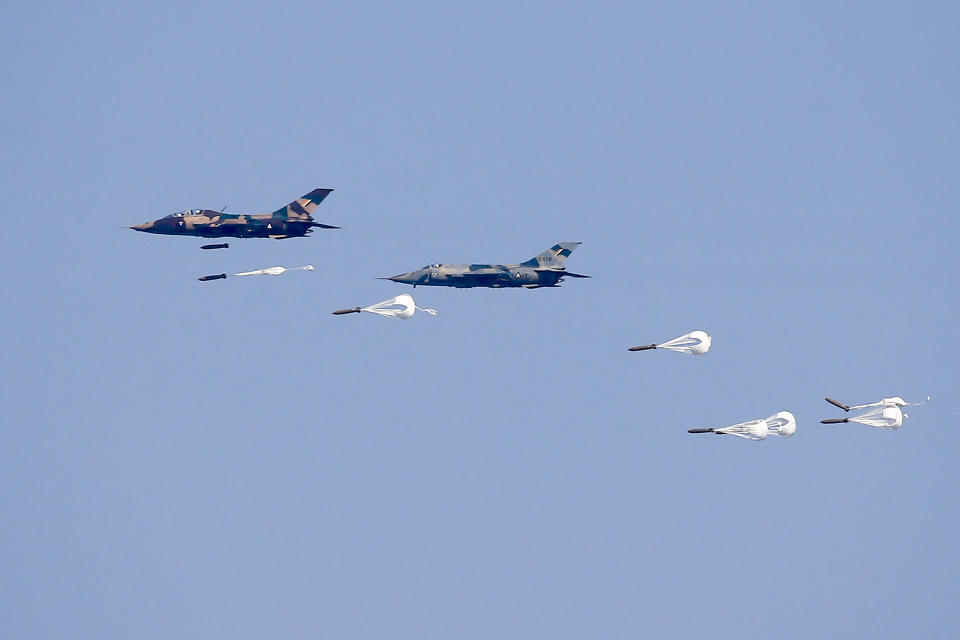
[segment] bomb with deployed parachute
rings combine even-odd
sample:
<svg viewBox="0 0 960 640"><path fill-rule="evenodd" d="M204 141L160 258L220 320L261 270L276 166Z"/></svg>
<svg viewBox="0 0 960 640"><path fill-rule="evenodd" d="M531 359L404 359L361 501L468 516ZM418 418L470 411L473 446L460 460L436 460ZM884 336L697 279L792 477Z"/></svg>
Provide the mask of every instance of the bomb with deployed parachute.
<svg viewBox="0 0 960 640"><path fill-rule="evenodd" d="M438 312L434 309L417 307L413 297L404 293L387 300L365 307L358 307L347 309L342 309L331 313L334 315L342 315L365 312L371 313L385 317L389 317L403 319L407 319L413 316L416 310L423 311L431 315L436 316Z"/></svg>
<svg viewBox="0 0 960 640"><path fill-rule="evenodd" d="M756 441L762 440L771 435L783 437L790 437L795 434L797 425L795 417L790 411L781 411L769 417L736 424L727 427L717 428L700 428L688 429L688 433L713 433L719 435L732 435L743 438Z"/></svg>
<svg viewBox="0 0 960 640"><path fill-rule="evenodd" d="M705 355L709 350L712 343L712 338L705 332L701 330L695 330L681 336L660 344L654 344L630 347L628 350L632 352L659 349L663 349L696 355Z"/></svg>

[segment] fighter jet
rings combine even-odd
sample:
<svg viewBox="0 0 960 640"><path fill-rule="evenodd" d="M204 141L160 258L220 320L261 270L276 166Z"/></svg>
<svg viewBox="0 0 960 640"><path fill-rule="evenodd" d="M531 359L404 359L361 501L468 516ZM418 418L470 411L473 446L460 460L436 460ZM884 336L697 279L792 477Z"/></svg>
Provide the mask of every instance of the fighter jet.
<svg viewBox="0 0 960 640"><path fill-rule="evenodd" d="M563 262L581 242L563 242L555 245L548 250L524 262L516 264L432 264L415 271L383 279L405 284L429 286L444 286L461 288L480 287L491 287L495 288L510 287L538 288L558 286L564 277L587 278L591 276L568 272L563 266Z"/></svg>
<svg viewBox="0 0 960 640"><path fill-rule="evenodd" d="M203 209L193 209L175 213L154 221L129 227L135 230L150 233L173 235L198 236L206 238L235 237L240 238L269 238L280 239L305 236L313 232L313 228L336 229L340 227L314 222L311 213L334 190L317 188L271 214L232 214ZM224 248L228 245L205 245L205 248Z"/></svg>

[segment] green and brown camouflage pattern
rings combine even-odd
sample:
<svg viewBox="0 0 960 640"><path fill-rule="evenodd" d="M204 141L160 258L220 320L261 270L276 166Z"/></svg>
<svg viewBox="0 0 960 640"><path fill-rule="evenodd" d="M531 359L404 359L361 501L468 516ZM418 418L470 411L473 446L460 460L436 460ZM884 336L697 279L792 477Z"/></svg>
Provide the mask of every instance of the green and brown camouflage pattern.
<svg viewBox="0 0 960 640"><path fill-rule="evenodd" d="M431 264L417 270L384 279L415 286L444 286L462 288L480 287L503 288L514 287L535 288L559 286L564 277L587 278L591 276L567 272L562 263L581 242L561 242L531 259L518 264Z"/></svg>
<svg viewBox="0 0 960 640"><path fill-rule="evenodd" d="M271 214L233 214L204 209L193 209L175 213L154 221L129 227L134 230L157 234L195 236L207 238L236 237L241 238L270 238L279 239L308 236L314 228L335 229L339 227L315 222L311 216L316 207L334 190L317 188Z"/></svg>

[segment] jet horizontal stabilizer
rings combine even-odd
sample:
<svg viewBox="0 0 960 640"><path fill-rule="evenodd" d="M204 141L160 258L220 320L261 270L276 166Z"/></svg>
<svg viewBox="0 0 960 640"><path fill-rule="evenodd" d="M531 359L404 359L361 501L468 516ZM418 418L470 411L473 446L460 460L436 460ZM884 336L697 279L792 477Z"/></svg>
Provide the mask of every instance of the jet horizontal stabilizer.
<svg viewBox="0 0 960 640"><path fill-rule="evenodd" d="M542 273L554 273L559 275L562 277L587 278L591 278L591 276L567 271L564 269L543 268L539 269L534 269L535 272Z"/></svg>

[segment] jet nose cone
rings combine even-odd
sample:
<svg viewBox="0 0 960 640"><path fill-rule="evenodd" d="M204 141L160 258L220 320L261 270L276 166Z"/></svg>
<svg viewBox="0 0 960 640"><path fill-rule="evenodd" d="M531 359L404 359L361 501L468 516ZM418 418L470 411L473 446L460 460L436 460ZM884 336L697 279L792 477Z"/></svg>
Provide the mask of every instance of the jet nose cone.
<svg viewBox="0 0 960 640"><path fill-rule="evenodd" d="M130 226L129 228L134 230L141 231L145 232L151 230L153 223L144 223L137 225Z"/></svg>
<svg viewBox="0 0 960 640"><path fill-rule="evenodd" d="M416 283L417 280L412 272L389 277L379 278L399 283L412 284Z"/></svg>

